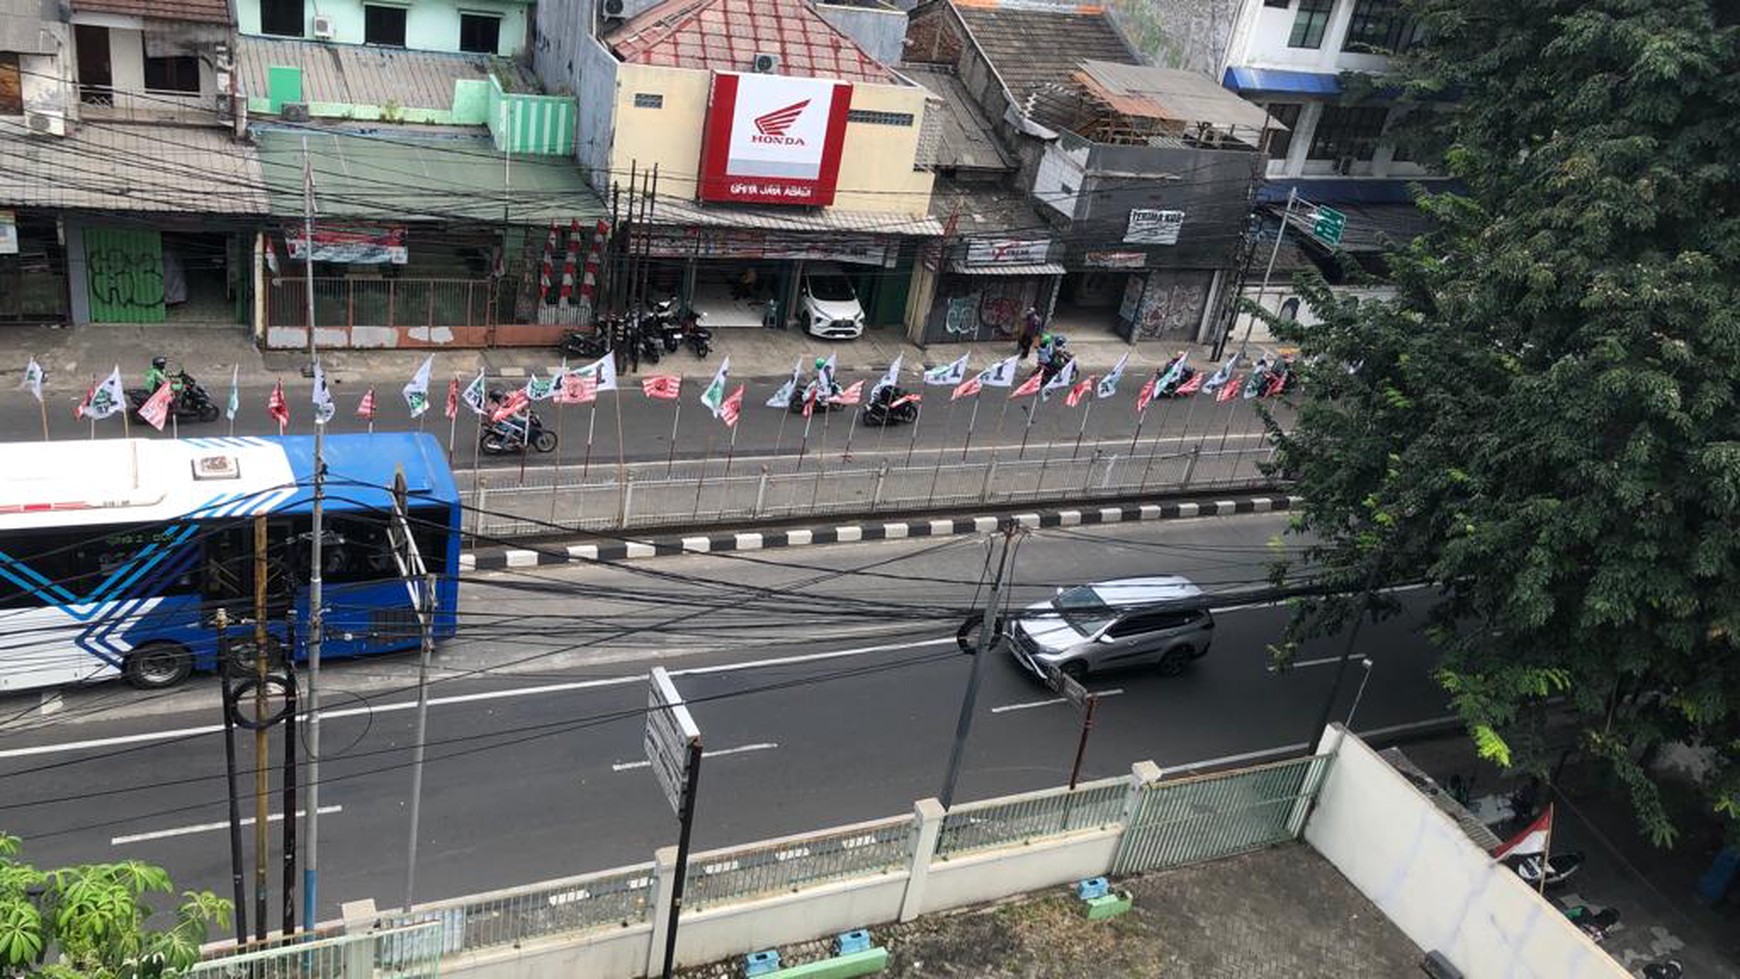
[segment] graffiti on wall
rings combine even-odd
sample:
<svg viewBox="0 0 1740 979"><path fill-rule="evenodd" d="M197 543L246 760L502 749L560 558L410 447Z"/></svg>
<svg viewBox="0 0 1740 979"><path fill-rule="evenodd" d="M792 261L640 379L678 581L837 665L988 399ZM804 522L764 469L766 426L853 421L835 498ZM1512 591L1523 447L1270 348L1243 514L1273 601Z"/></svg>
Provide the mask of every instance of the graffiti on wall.
<svg viewBox="0 0 1740 979"><path fill-rule="evenodd" d="M161 307L165 301L161 249L133 248L110 246L90 250L88 254L88 273L89 293L93 308L118 309L141 309Z"/></svg>
<svg viewBox="0 0 1740 979"><path fill-rule="evenodd" d="M974 293L969 295L950 297L947 303L944 326L947 333L959 335L971 335L977 331L977 313L981 298L980 294Z"/></svg>
<svg viewBox="0 0 1740 979"><path fill-rule="evenodd" d="M981 302L979 313L981 323L1006 337L1012 337L1021 309L1020 302L1013 296L988 296Z"/></svg>
<svg viewBox="0 0 1740 979"><path fill-rule="evenodd" d="M1211 278L1208 273L1169 273L1157 272L1150 274L1146 288L1142 296L1136 322L1137 336L1143 339L1191 335L1200 322Z"/></svg>

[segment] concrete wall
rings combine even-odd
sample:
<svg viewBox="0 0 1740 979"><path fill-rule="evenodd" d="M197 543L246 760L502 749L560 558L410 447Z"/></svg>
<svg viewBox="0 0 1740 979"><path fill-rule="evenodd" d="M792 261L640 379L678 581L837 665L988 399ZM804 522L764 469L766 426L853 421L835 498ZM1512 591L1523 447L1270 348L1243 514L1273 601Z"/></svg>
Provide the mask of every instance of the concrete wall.
<svg viewBox="0 0 1740 979"><path fill-rule="evenodd" d="M818 3L814 9L827 21L854 41L879 62L890 65L899 63L902 59L907 22L906 15L897 9L833 5Z"/></svg>
<svg viewBox="0 0 1740 979"><path fill-rule="evenodd" d="M1096 247L1146 251L1150 268L1221 268L1234 259L1239 237L1244 228L1259 175L1260 156L1253 152L1094 144L1084 155L1082 141L1071 135L1048 145L1036 174L1034 195L1074 218L1073 239ZM1132 208L1184 211L1183 225L1175 245L1122 245ZM1067 201L1060 189L1080 180L1072 209L1059 206Z"/></svg>
<svg viewBox="0 0 1740 979"><path fill-rule="evenodd" d="M532 44L533 68L548 92L575 96L578 106L574 155L594 188L606 193L610 183L611 149L616 128L617 76L619 63L592 34L593 6L591 0L538 3L535 36Z"/></svg>
<svg viewBox="0 0 1740 979"><path fill-rule="evenodd" d="M679 966L701 965L763 949L806 941L821 936L896 920L899 916L907 879L905 872L883 876L842 881L768 899L730 905L685 916L679 929L677 958ZM655 974L662 961L662 940L652 949L656 960L647 962L648 975Z"/></svg>
<svg viewBox="0 0 1740 979"><path fill-rule="evenodd" d="M1122 833L1121 827L1112 830L1083 832L1021 848L1003 849L931 863L920 913L929 913L998 900L1009 895L1035 891L1108 873Z"/></svg>
<svg viewBox="0 0 1740 979"><path fill-rule="evenodd" d="M552 977L586 977L590 979L627 979L644 975L652 944L653 927L647 923L612 930L591 932L583 936L561 935L524 941L517 946L507 946L449 956L441 960L441 974L452 979L548 979Z"/></svg>
<svg viewBox="0 0 1740 979"><path fill-rule="evenodd" d="M1320 318L1291 285L1290 277L1277 273L1266 291L1259 284L1247 284L1241 292L1242 297L1258 304L1268 311L1278 314L1289 299L1297 300L1294 318L1308 327L1320 322ZM1275 342L1267 323L1249 313L1237 313L1231 335L1236 338L1243 338L1249 328L1251 341L1258 343ZM1367 299L1391 299L1398 293L1393 287L1332 287L1332 291L1342 296L1354 296Z"/></svg>
<svg viewBox="0 0 1740 979"><path fill-rule="evenodd" d="M414 0L409 6L406 21L406 48L458 53L460 37L460 12L501 15L497 55L512 57L522 53L527 39L527 3L522 0ZM365 43L364 0L304 0L304 38L313 39L313 18L317 13L334 19L334 43L358 44ZM236 0L235 9L239 33L249 35L260 35L260 0Z"/></svg>
<svg viewBox="0 0 1740 979"><path fill-rule="evenodd" d="M1443 952L1468 979L1625 979L1630 974L1577 929L1557 908L1477 847L1456 824L1359 739L1343 736L1338 725L1327 731L1319 748L1337 751L1304 838L1423 950Z"/></svg>
<svg viewBox="0 0 1740 979"><path fill-rule="evenodd" d="M1225 64L1259 67L1270 67L1335 74L1341 71L1380 73L1385 70L1389 59L1384 56L1343 51L1356 0L1339 0L1333 9L1320 46L1314 49L1288 47L1288 41L1298 13L1296 4L1285 7L1266 7L1262 0L1245 0L1227 49Z"/></svg>

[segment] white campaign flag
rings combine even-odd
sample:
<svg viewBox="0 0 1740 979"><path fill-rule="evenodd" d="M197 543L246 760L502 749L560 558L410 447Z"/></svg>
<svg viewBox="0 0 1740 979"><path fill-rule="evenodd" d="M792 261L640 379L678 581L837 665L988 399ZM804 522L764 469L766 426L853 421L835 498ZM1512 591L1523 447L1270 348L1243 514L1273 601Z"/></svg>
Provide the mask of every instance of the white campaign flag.
<svg viewBox="0 0 1740 979"><path fill-rule="evenodd" d="M313 368L313 381L312 402L315 408L315 420L317 424L324 424L332 418L336 410L326 383L323 368L317 359Z"/></svg>
<svg viewBox="0 0 1740 979"><path fill-rule="evenodd" d="M725 389L728 382L729 368L729 356L725 356L722 360L713 378L704 390L700 397L700 402L707 406L716 418L721 416L726 395Z"/></svg>
<svg viewBox="0 0 1740 979"><path fill-rule="evenodd" d="M823 395L831 394L835 385L835 378L837 370L837 355L831 352L819 369L817 379L821 386L821 391Z"/></svg>
<svg viewBox="0 0 1740 979"><path fill-rule="evenodd" d="M403 388L403 395L413 418L420 417L429 407L428 395L432 365L432 354L426 358L413 377Z"/></svg>
<svg viewBox="0 0 1740 979"><path fill-rule="evenodd" d="M1128 360L1129 354L1125 352L1111 371L1099 380L1096 392L1098 398L1108 398L1114 396Z"/></svg>
<svg viewBox="0 0 1740 979"><path fill-rule="evenodd" d="M93 388L76 411L80 417L94 419L104 419L125 408L126 399L118 364L109 377Z"/></svg>
<svg viewBox="0 0 1740 979"><path fill-rule="evenodd" d="M1003 360L995 363L980 373L977 378L978 383L985 386L1000 387L1007 388L1012 386L1018 367L1018 356L1011 356Z"/></svg>
<svg viewBox="0 0 1740 979"><path fill-rule="evenodd" d="M1040 393L1042 400L1048 400L1053 392L1071 388L1075 384L1077 372L1075 361L1071 360L1053 377L1051 381L1044 384Z"/></svg>
<svg viewBox="0 0 1740 979"><path fill-rule="evenodd" d="M485 370L480 368L474 380L468 384L461 394L461 398L466 405L477 414L481 415L486 413L487 387L485 376Z"/></svg>
<svg viewBox="0 0 1740 979"><path fill-rule="evenodd" d="M29 391L40 403L43 399L42 390L44 378L44 371L35 359L30 357L19 389Z"/></svg>
<svg viewBox="0 0 1740 979"><path fill-rule="evenodd" d="M767 407L783 409L788 408L798 389L803 376L802 356L800 355L796 360L790 377L766 403Z"/></svg>
<svg viewBox="0 0 1740 979"><path fill-rule="evenodd" d="M960 384L965 378L968 366L968 355L964 354L960 358L948 364L937 367L925 372L923 378L925 385L947 385L952 386Z"/></svg>
<svg viewBox="0 0 1740 979"><path fill-rule="evenodd" d="M903 359L903 354L898 354L885 373L871 389L870 400L874 402L877 394L883 387L897 387Z"/></svg>
<svg viewBox="0 0 1740 979"><path fill-rule="evenodd" d="M601 392L618 390L618 382L614 354L607 354L587 367L580 369L581 373L596 379L596 391Z"/></svg>

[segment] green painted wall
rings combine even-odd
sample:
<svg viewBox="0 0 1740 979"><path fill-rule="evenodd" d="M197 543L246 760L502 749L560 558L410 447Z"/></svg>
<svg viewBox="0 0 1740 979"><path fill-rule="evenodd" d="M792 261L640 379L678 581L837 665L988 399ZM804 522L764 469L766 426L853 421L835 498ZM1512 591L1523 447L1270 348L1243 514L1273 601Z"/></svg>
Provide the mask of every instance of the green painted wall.
<svg viewBox="0 0 1740 979"><path fill-rule="evenodd" d="M456 80L451 109L405 106L387 106L315 101L307 104L312 117L444 125L487 125L497 150L530 155L572 156L578 107L572 97L504 93L495 77L476 80ZM268 68L268 95L249 98L248 107L253 113L278 114L283 103L303 100L302 74L299 68L274 66Z"/></svg>
<svg viewBox="0 0 1740 979"><path fill-rule="evenodd" d="M488 120L496 148L513 153L572 156L574 145L577 106L571 97L504 93L495 79L489 79Z"/></svg>
<svg viewBox="0 0 1740 979"><path fill-rule="evenodd" d="M167 318L164 297L161 233L154 230L115 229L91 227L83 231L86 256L85 287L89 301L90 321L102 323L162 323Z"/></svg>

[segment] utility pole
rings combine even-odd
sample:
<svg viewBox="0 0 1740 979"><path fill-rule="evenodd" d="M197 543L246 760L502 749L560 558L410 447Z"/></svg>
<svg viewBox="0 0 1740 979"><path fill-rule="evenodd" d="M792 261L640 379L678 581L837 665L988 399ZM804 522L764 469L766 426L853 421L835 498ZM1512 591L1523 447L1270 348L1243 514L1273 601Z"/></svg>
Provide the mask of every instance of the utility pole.
<svg viewBox="0 0 1740 979"><path fill-rule="evenodd" d="M1342 654L1338 660L1332 682L1315 723L1305 740L1307 755L1313 753L1318 740L1329 723L1350 662L1354 657L1358 635L1370 609L1371 599L1377 582L1377 569L1375 565L1368 573L1361 592L1355 618L1348 628L1347 638Z"/></svg>
<svg viewBox="0 0 1740 979"><path fill-rule="evenodd" d="M979 628L978 644L973 656L973 663L968 685L964 694L940 800L945 809L951 807L967 740L971 727L976 699L990 651L1004 578L1011 556L1013 540L1019 525L1011 518L1006 517L1002 519L1003 546Z"/></svg>
<svg viewBox="0 0 1740 979"><path fill-rule="evenodd" d="M228 632L229 623L227 610L220 608L216 611L215 624L218 635L218 650L224 734L232 892L234 905L236 942L239 947L246 944L248 935L246 892L235 737L234 700L231 678L232 649Z"/></svg>
<svg viewBox="0 0 1740 979"><path fill-rule="evenodd" d="M324 424L315 424L314 464L311 524L311 558L309 588L308 683L308 767L307 838L304 886L303 927L308 930L314 927L317 911L318 824L320 800L320 705L318 684L323 634L323 503L325 472L323 452ZM305 270L308 346L311 359L319 362L315 334L315 296L313 276L313 178L306 137L303 137ZM284 818L293 819L295 814L289 811Z"/></svg>
<svg viewBox="0 0 1740 979"><path fill-rule="evenodd" d="M1287 230L1294 205L1298 199L1297 187L1291 187L1273 248L1267 263L1258 298L1258 305L1261 305L1266 296L1274 267L1278 257L1278 253ZM1254 315L1247 326L1241 341L1239 352L1242 358L1248 345L1256 319Z"/></svg>
<svg viewBox="0 0 1740 979"><path fill-rule="evenodd" d="M428 573L411 528L408 515L408 489L402 465L396 470L392 490L393 501L388 530L391 551L416 613L420 634L419 682L412 765L411 798L405 891L403 909L408 910L414 905L414 890L420 822L420 809L426 742L428 695L428 679L433 647L433 620L436 576Z"/></svg>
<svg viewBox="0 0 1740 979"><path fill-rule="evenodd" d="M296 722L298 697L294 666L295 630L296 610L292 608L287 611L283 662L285 707L282 715L284 719L283 776L281 811L283 815L281 872L283 892L281 896L281 934L287 936L294 932L296 916L295 898L296 886L296 847L297 827L296 810L298 747Z"/></svg>
<svg viewBox="0 0 1740 979"><path fill-rule="evenodd" d="M263 942L268 936L267 914L269 890L267 868L269 769L268 764L269 736L268 714L267 615L267 518L261 514L254 519L254 587L255 609L254 635L255 653L254 717L255 749L254 893L255 936Z"/></svg>

